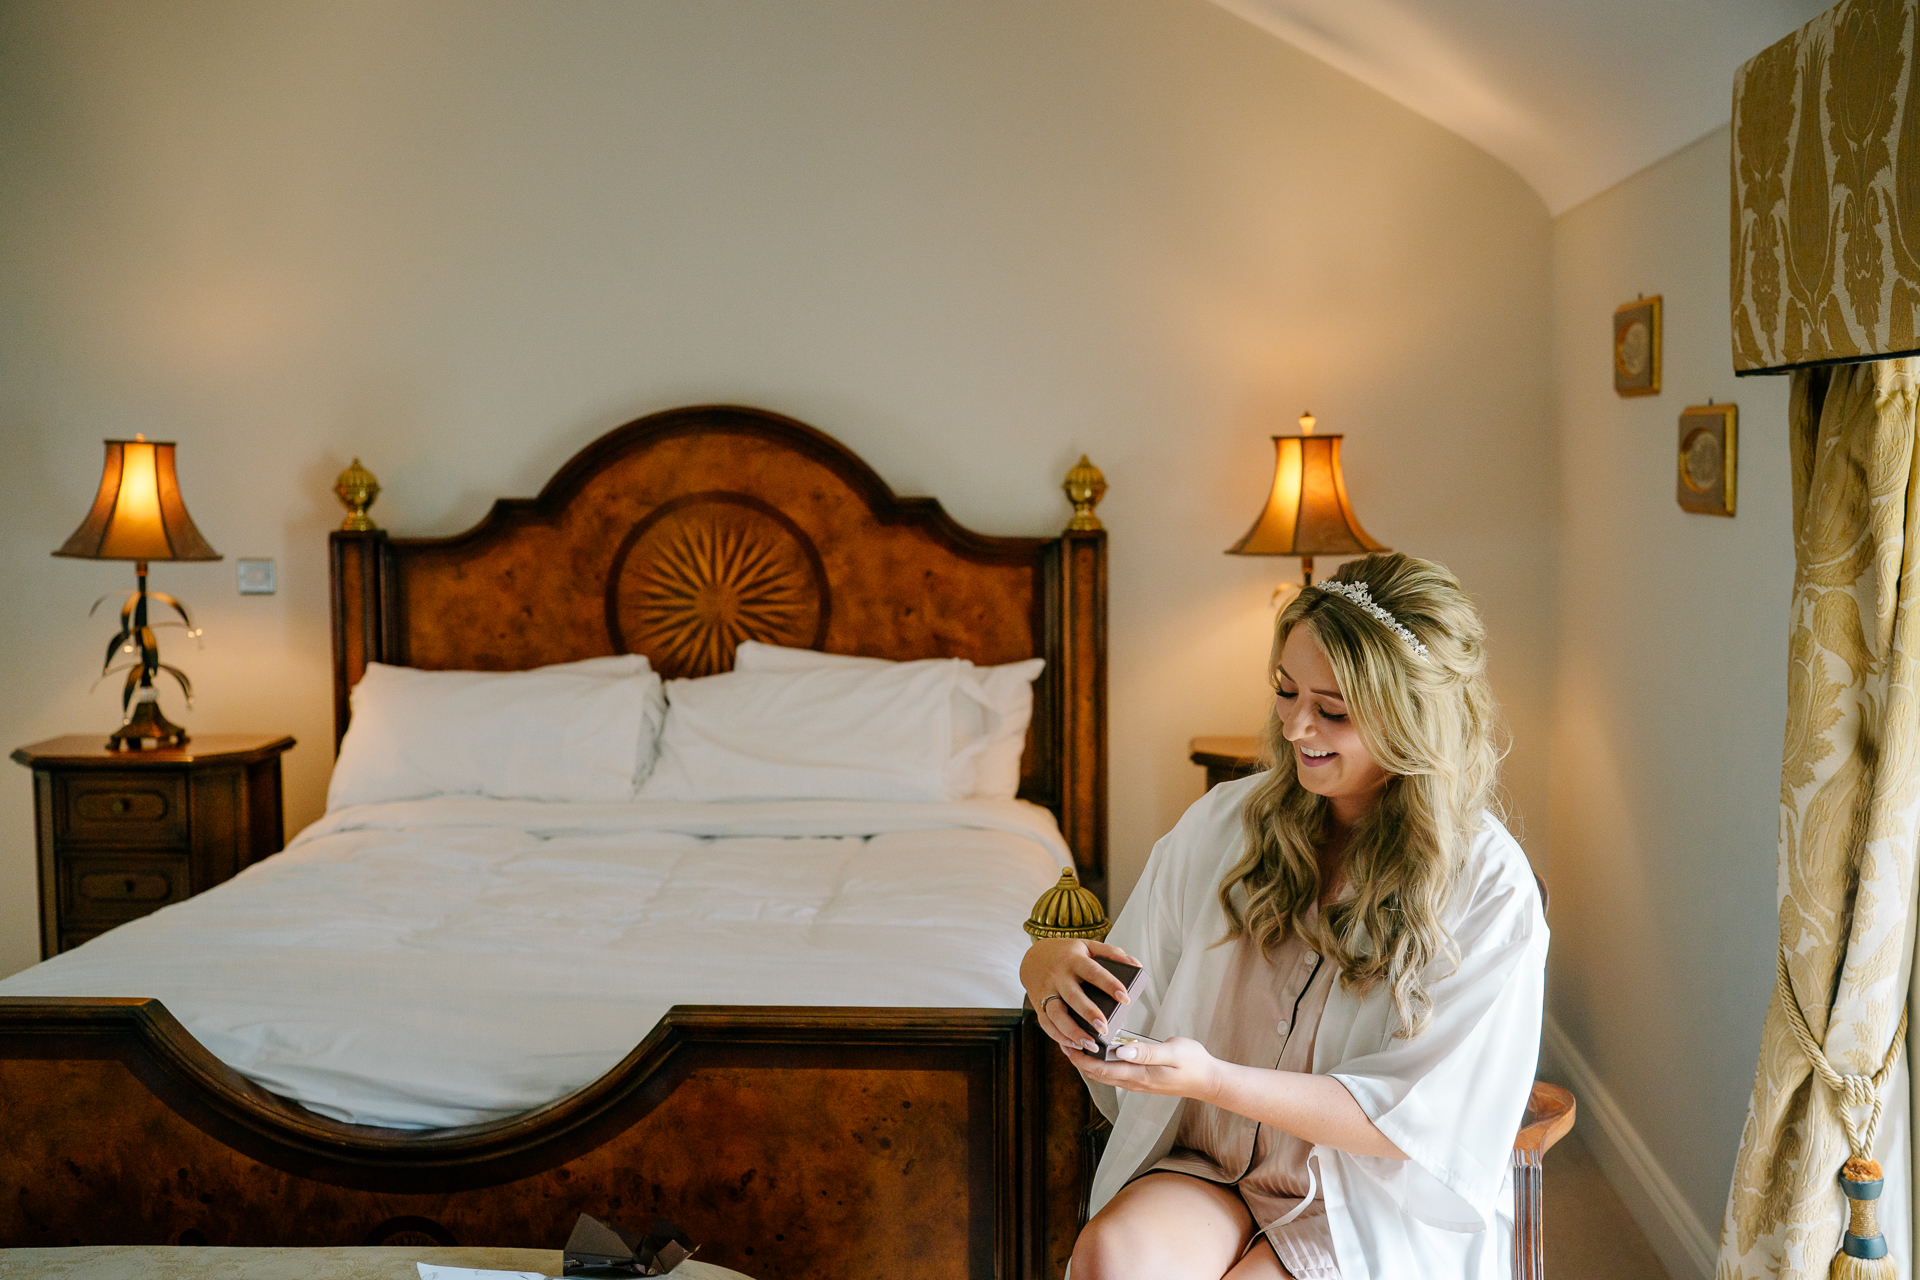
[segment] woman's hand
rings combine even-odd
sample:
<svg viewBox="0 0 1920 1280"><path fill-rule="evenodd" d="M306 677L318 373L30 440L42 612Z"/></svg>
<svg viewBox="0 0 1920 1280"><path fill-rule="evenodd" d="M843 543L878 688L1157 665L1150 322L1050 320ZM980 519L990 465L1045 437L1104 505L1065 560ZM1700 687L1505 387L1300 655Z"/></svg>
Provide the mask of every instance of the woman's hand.
<svg viewBox="0 0 1920 1280"><path fill-rule="evenodd" d="M1071 1006L1099 1034L1105 1034L1106 1020L1079 985L1084 981L1115 996L1123 1005L1126 1001L1126 986L1095 960L1097 956L1135 965L1139 962L1114 945L1084 939L1037 939L1031 946L1021 962L1020 977L1043 1030L1061 1047L1080 1046L1097 1051L1097 1046L1065 1010Z"/></svg>
<svg viewBox="0 0 1920 1280"><path fill-rule="evenodd" d="M1065 1049L1068 1057L1087 1079L1129 1091L1211 1100L1218 1090L1223 1064L1209 1053L1201 1042L1186 1037L1175 1037L1161 1043L1127 1042L1116 1049L1119 1061L1106 1061L1071 1047Z"/></svg>

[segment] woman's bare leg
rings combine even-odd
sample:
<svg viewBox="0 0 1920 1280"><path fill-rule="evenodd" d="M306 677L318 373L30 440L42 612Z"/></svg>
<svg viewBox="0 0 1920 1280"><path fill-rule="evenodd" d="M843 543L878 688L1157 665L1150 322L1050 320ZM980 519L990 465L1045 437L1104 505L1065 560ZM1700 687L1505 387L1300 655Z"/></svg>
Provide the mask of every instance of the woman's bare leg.
<svg viewBox="0 0 1920 1280"><path fill-rule="evenodd" d="M1222 1280L1245 1249L1254 1228L1251 1216L1236 1190L1176 1173L1151 1173L1127 1185L1083 1229L1075 1245L1072 1262L1072 1280Z"/></svg>
<svg viewBox="0 0 1920 1280"><path fill-rule="evenodd" d="M1280 1261L1273 1247L1264 1238L1257 1241L1222 1280L1292 1280L1291 1275Z"/></svg>

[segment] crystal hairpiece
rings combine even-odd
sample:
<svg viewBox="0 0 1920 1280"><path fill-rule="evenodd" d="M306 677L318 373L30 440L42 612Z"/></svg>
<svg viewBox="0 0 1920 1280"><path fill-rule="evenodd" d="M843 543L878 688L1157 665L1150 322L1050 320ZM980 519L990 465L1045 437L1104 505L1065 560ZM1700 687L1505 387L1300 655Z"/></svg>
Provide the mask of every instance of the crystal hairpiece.
<svg viewBox="0 0 1920 1280"><path fill-rule="evenodd" d="M1388 611L1373 600L1367 584L1335 580L1314 584L1315 589L1339 595L1348 599L1400 637L1413 652L1424 658L1430 656L1428 648L1417 638L1411 630L1400 622Z"/></svg>

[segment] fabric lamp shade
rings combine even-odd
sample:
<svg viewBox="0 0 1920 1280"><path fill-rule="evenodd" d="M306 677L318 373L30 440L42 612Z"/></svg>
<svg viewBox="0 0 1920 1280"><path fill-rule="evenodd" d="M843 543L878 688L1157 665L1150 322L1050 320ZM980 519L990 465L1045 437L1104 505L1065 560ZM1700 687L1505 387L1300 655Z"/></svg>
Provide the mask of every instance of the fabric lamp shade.
<svg viewBox="0 0 1920 1280"><path fill-rule="evenodd" d="M175 470L174 442L107 440L105 462L99 490L86 519L54 555L77 558L144 561L208 561L222 559L197 530L181 497Z"/></svg>
<svg viewBox="0 0 1920 1280"><path fill-rule="evenodd" d="M1272 437L1276 451L1275 478L1264 508L1247 533L1227 551L1238 555L1341 556L1388 550L1362 529L1349 502L1340 461L1341 434Z"/></svg>

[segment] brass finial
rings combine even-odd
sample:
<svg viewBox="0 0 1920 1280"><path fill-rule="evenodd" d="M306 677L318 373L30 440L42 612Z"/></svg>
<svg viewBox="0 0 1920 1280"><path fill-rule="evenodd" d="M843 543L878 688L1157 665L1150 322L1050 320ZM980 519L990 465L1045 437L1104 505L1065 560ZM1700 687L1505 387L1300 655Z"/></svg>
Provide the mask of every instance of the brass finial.
<svg viewBox="0 0 1920 1280"><path fill-rule="evenodd" d="M1068 472L1062 487L1074 508L1074 513L1067 527L1069 531L1100 530L1103 526L1093 510L1102 499L1108 487L1103 475L1084 454L1079 462Z"/></svg>
<svg viewBox="0 0 1920 1280"><path fill-rule="evenodd" d="M334 490L339 499L350 511L340 527L345 531L370 531L379 528L366 513L380 492L380 485L372 473L365 468L356 456L350 465L337 479Z"/></svg>
<svg viewBox="0 0 1920 1280"><path fill-rule="evenodd" d="M1062 871L1059 881L1038 899L1025 929L1034 938L1079 938L1103 940L1110 926L1098 896L1080 885L1073 870L1069 868Z"/></svg>
<svg viewBox="0 0 1920 1280"><path fill-rule="evenodd" d="M1303 436L1311 436L1318 420L1309 411L1305 411L1300 417L1298 423Z"/></svg>

